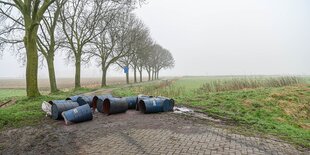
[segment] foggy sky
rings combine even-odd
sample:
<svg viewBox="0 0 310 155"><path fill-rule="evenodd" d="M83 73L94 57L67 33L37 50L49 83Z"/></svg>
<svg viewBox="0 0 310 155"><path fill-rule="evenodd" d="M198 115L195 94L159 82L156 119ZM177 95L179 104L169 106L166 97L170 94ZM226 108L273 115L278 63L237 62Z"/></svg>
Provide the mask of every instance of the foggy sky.
<svg viewBox="0 0 310 155"><path fill-rule="evenodd" d="M150 29L152 37L154 40L172 53L176 62L175 68L161 72L160 75L172 76L189 75L251 75L255 74L274 75L286 75L291 74L306 75L310 75L310 1L304 0L205 0L148 0L148 3L135 11ZM25 77L25 67L22 67L10 53L6 52L0 61L0 77ZM74 64L64 62L64 54L57 54L56 63L56 77L74 77ZM101 76L100 69L93 64L82 68L82 77L97 77ZM108 76L123 76L122 70L116 70L114 66L108 71ZM47 67L43 67L39 72L39 77L44 78L48 77L47 72Z"/></svg>

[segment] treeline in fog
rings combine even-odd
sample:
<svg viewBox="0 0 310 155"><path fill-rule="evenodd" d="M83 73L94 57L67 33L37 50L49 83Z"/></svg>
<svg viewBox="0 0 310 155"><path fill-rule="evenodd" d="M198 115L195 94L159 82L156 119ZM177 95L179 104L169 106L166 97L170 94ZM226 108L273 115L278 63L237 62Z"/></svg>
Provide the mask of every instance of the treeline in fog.
<svg viewBox="0 0 310 155"><path fill-rule="evenodd" d="M51 92L58 92L54 63L56 53L61 52L65 53L67 59L75 64L75 88L81 87L81 65L87 63L96 63L102 72L102 87L107 85L106 81L107 71L112 65L116 65L125 70L127 82L129 84L129 76L128 69L133 70L134 76L134 82L142 82L143 76L148 76L148 80L158 79L160 71L163 69L174 67L174 59L171 53L152 39L148 28L141 20L137 18L133 12L135 8L143 4L143 1L125 0L34 0L25 1L16 0L5 0L0 2L0 43L0 50L2 53L8 51L16 52L17 58L24 60L26 67L26 78L27 96L32 97L40 95L37 83L39 60L43 59L46 63L49 74ZM148 74L142 75L144 69Z"/></svg>

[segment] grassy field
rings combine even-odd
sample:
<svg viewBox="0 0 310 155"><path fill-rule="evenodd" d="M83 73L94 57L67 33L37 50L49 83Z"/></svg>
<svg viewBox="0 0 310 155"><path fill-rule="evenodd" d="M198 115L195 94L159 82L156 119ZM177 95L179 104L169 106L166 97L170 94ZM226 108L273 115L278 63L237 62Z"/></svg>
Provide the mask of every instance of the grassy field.
<svg viewBox="0 0 310 155"><path fill-rule="evenodd" d="M262 85L254 88L247 88L247 86L253 86L253 84L248 82L241 82L244 77L186 77L170 82L166 81L159 84L142 86L125 89L118 89L113 92L114 95L133 95L142 94L158 96L165 96L175 98L178 105L179 104L198 108L210 116L226 120L227 122L235 124L243 130L245 129L254 133L261 133L265 135L270 135L275 136L301 146L310 148L310 91L309 78L305 79L297 78L298 82L280 82L282 77L255 77L255 80ZM236 80L240 82L238 84L244 86L231 87ZM217 89L204 89L207 85L211 85L217 88ZM212 85L215 81L221 80L221 85ZM228 90L224 89L218 89L229 85ZM273 83L266 84L266 80ZM253 77L246 77L247 79ZM274 84L276 83L283 83L281 84Z"/></svg>
<svg viewBox="0 0 310 155"><path fill-rule="evenodd" d="M20 127L26 125L32 125L37 123L40 122L45 115L41 109L41 105L43 101L46 101L58 99L64 99L69 96L86 92L92 91L95 89L82 88L74 91L72 90L65 92L59 92L58 94L46 95L33 99L28 99L25 95L25 90L13 89L0 89L0 103L6 101L10 99L14 99L14 105L9 106L2 108L0 108L0 130L2 130L6 128L16 127Z"/></svg>
<svg viewBox="0 0 310 155"><path fill-rule="evenodd" d="M0 89L0 101L10 98L15 97L26 96L26 91L23 89Z"/></svg>
<svg viewBox="0 0 310 155"><path fill-rule="evenodd" d="M0 89L25 89L26 85L26 80L24 79L10 79L0 78ZM97 88L101 86L101 78L81 78L81 86L87 88ZM59 89L64 90L68 90L74 88L74 79L72 78L57 78L57 85ZM121 85L126 84L126 80L125 77L108 77L107 80L107 84L110 85ZM49 91L49 80L47 79L38 79L38 84L40 91ZM133 78L130 78L130 82L133 82ZM146 77L142 80L146 81Z"/></svg>

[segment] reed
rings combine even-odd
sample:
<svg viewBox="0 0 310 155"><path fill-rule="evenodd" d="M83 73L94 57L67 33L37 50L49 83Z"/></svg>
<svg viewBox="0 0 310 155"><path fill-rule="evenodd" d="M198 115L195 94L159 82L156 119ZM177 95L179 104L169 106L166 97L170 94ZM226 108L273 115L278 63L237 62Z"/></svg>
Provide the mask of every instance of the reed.
<svg viewBox="0 0 310 155"><path fill-rule="evenodd" d="M304 80L301 78L293 76L283 76L281 77L252 77L234 78L228 79L212 80L202 85L197 91L198 92L213 92L228 91L246 89L250 89L262 87L278 87L294 85L304 83Z"/></svg>

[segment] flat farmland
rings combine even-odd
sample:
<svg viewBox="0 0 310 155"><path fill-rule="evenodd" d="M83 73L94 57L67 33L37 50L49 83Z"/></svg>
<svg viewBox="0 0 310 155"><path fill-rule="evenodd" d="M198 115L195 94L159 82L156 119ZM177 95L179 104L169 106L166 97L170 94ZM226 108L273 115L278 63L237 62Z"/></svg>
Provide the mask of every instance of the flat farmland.
<svg viewBox="0 0 310 155"><path fill-rule="evenodd" d="M26 86L25 79L8 79L0 78L0 89L22 89L26 88ZM101 86L101 78L81 78L81 83L82 87L93 88L97 88ZM59 89L69 89L74 87L74 78L58 78L57 81L57 85ZM110 85L117 85L124 84L126 83L125 78L126 77L109 77L111 78L107 78L107 84ZM49 80L47 79L39 79L38 84L39 82L39 89L42 91L48 91L49 89ZM133 82L133 78L131 78L130 81ZM148 80L145 77L144 81Z"/></svg>

